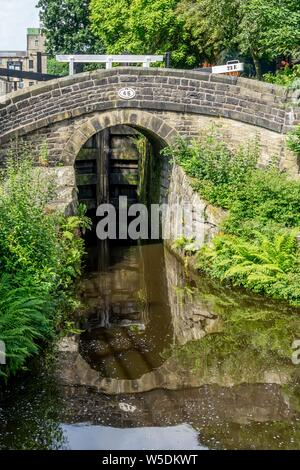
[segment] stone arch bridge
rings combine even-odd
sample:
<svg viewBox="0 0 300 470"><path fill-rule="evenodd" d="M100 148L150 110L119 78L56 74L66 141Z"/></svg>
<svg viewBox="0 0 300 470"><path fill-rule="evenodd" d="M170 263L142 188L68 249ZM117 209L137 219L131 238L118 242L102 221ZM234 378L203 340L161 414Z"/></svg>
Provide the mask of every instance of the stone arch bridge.
<svg viewBox="0 0 300 470"><path fill-rule="evenodd" d="M128 125L142 131L148 138L164 144L171 144L178 136L197 137L202 130L210 126L212 122L223 125L225 137L235 146L257 136L260 140L264 161L276 153L280 158L280 164L295 176L299 174L299 167L295 157L286 150L285 143L286 135L300 120L300 111L296 104L292 93L283 88L249 79L193 71L181 70L128 67L122 67L109 70L99 70L62 78L32 87L6 96L0 100L0 161L4 161L12 140L20 137L31 144L37 153L42 145L47 144L50 168L56 172L60 187L59 204L69 204L74 194L75 183L74 170L75 159L85 142L97 133L113 126ZM135 95L128 99L122 99L120 91L129 87Z"/></svg>

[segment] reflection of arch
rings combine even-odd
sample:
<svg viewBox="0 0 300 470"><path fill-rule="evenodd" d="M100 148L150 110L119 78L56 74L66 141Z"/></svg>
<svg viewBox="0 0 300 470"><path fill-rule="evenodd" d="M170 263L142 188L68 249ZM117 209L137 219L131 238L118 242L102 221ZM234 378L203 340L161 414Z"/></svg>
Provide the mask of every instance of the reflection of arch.
<svg viewBox="0 0 300 470"><path fill-rule="evenodd" d="M94 115L77 128L74 131L67 143L63 151L62 157L62 161L72 165L74 164L76 157L85 142L95 134L109 127L120 125L128 125L139 129L144 132L147 137L151 139L151 137L158 139L161 142L170 145L179 135L175 129L166 124L164 120L159 117L148 112L134 109L129 109L125 110L114 110Z"/></svg>
<svg viewBox="0 0 300 470"><path fill-rule="evenodd" d="M59 361L59 378L62 382L72 386L87 386L110 395L132 393L140 393L150 391L156 389L163 389L192 388L197 387L203 384L202 380L192 371L181 374L176 374L172 360L168 360L159 368L144 374L140 378L131 380L129 379L122 379L106 378L102 377L100 373L91 367L88 363L80 354L78 350L78 343L70 338L64 339L64 346L62 349L62 356Z"/></svg>
<svg viewBox="0 0 300 470"><path fill-rule="evenodd" d="M94 369L83 359L78 350L78 342L76 338L69 337L64 339L60 346L61 356L58 363L59 367L58 375L61 382L71 386L78 386L91 387L98 391L109 395L141 393L157 389L163 389L174 390L190 388L197 388L204 385L213 384L223 387L230 387L246 383L280 384L281 385L289 383L293 372L294 372L293 366L283 366L279 368L265 370L262 375L254 375L253 378L249 378L246 371L247 380L242 373L239 379L233 374L225 373L222 368L218 369L212 368L208 373L203 375L196 373L193 369L189 370L178 368L178 364L176 358L169 357L159 368L144 374L142 377L133 380L125 379L121 379L103 378L99 372ZM203 338L206 334L207 333L203 333Z"/></svg>

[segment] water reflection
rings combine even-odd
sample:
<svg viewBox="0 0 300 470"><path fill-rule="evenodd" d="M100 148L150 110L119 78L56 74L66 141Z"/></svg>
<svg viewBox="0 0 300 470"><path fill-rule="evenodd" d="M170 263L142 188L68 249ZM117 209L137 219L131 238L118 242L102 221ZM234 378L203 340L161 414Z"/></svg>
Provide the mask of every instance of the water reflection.
<svg viewBox="0 0 300 470"><path fill-rule="evenodd" d="M137 393L162 387L171 389L198 386L209 383L217 383L221 385L233 385L241 383L288 383L296 370L291 361L293 339L300 338L299 311L288 307L284 304L271 302L263 298L250 296L243 291L230 290L205 278L186 273L182 264L167 250L160 245L146 245L114 249L107 267L99 272L92 272L81 285L82 302L85 306L83 326L86 330L73 350L72 360L64 360L64 374L68 379L69 383L94 386L107 393Z"/></svg>
<svg viewBox="0 0 300 470"><path fill-rule="evenodd" d="M133 450L137 449L146 450L161 450L165 449L174 450L183 450L187 449L194 450L202 450L206 448L199 445L197 432L191 426L184 424L171 427L149 427L127 428L124 429L104 426L93 426L84 424L82 425L63 425L62 429L66 437L68 449L93 450Z"/></svg>
<svg viewBox="0 0 300 470"><path fill-rule="evenodd" d="M81 286L81 294L85 307L80 313L82 326L87 330L79 337L69 337L60 343L60 353L54 369L34 380L27 380L5 392L0 403L0 449L101 449L152 448L167 449L183 447L190 449L300 449L300 401L299 368L291 363L291 347L293 340L300 337L299 311L284 305L223 287L205 278L188 273L172 254L158 245L141 247L122 247L111 252L109 262L98 271L96 264Z"/></svg>
<svg viewBox="0 0 300 470"><path fill-rule="evenodd" d="M145 393L125 395L109 396L97 392L85 387L63 387L38 380L27 389L19 388L7 394L1 414L0 425L0 449L124 449L128 447L135 449L151 448L164 449L184 448L189 449L299 449L300 441L300 412L293 406L280 386L259 384L222 387L211 385L189 390L155 390ZM30 391L35 393L34 400Z"/></svg>
<svg viewBox="0 0 300 470"><path fill-rule="evenodd" d="M259 296L252 296L242 290L231 290L209 280L194 276L191 283L184 276L179 275L177 279L177 294L181 292L184 306L194 305L198 311L209 312L217 316L218 321L212 322L205 328L208 334L199 341L186 342L180 347L174 348L174 355L180 364L196 370L198 375L202 377L204 383L209 383L214 376L218 384L231 385L239 383L274 383L283 384L297 379L300 369L292 364L291 360L293 351L292 346L294 340L300 337L300 311L279 302L274 302Z"/></svg>
<svg viewBox="0 0 300 470"><path fill-rule="evenodd" d="M86 331L80 338L79 350L81 355L93 369L97 370L105 377L124 379L135 379L160 366L164 360L161 354L173 345L173 333L171 312L168 303L168 290L166 276L163 247L159 244L151 245L124 247L117 247L113 250L108 265L101 271L92 272L81 284L81 299L85 309L83 313L84 319L82 326Z"/></svg>

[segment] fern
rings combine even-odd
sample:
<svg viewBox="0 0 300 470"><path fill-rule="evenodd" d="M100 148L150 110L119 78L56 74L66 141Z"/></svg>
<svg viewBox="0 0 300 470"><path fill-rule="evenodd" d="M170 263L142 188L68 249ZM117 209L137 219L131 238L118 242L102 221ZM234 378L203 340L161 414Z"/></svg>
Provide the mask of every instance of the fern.
<svg viewBox="0 0 300 470"><path fill-rule="evenodd" d="M33 288L18 288L7 291L7 284L1 281L0 290L0 339L6 344L6 354L7 364L0 369L0 375L7 377L11 374L13 375L25 368L26 362L30 356L38 354L39 350L38 342L49 340L53 332L53 328L51 320L54 314L54 305L53 301L45 296L41 297L41 292Z"/></svg>
<svg viewBox="0 0 300 470"><path fill-rule="evenodd" d="M43 179L38 169L34 167L32 158L24 152L8 159L7 166L0 179L0 340L4 341L7 355L7 364L1 366L0 375L6 378L26 369L32 356L39 354L41 348L54 334L56 325L61 319L62 313L74 307L73 293L70 289L74 280L81 273L81 262L84 251L84 244L80 235L91 226L84 206L78 206L78 215L68 218L49 210L48 204L52 199L54 189L51 181Z"/></svg>
<svg viewBox="0 0 300 470"><path fill-rule="evenodd" d="M211 246L202 248L198 256L198 262L197 266L207 271L214 276L231 282L235 285L241 285L252 289L258 292L263 292L268 293L274 296L278 296L278 291L274 286L286 283L288 278L293 271L297 271L299 264L299 254L295 236L298 232L298 230L280 232L271 239L264 235L258 232L255 233L256 237L251 242L236 236L230 235L220 235L215 237Z"/></svg>

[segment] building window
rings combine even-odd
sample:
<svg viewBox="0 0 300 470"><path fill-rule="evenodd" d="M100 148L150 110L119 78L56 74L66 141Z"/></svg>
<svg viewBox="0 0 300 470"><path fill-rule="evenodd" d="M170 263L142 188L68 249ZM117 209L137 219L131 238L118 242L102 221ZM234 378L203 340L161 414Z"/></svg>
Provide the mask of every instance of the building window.
<svg viewBox="0 0 300 470"><path fill-rule="evenodd" d="M39 46L39 41L37 38L35 41L35 46Z"/></svg>
<svg viewBox="0 0 300 470"><path fill-rule="evenodd" d="M34 61L33 60L29 60L29 69L33 69L34 67Z"/></svg>
<svg viewBox="0 0 300 470"><path fill-rule="evenodd" d="M20 62L8 61L7 64L7 68L13 70L22 70L22 63Z"/></svg>
<svg viewBox="0 0 300 470"><path fill-rule="evenodd" d="M30 81L29 84L29 86L33 86L35 83L36 82Z"/></svg>

